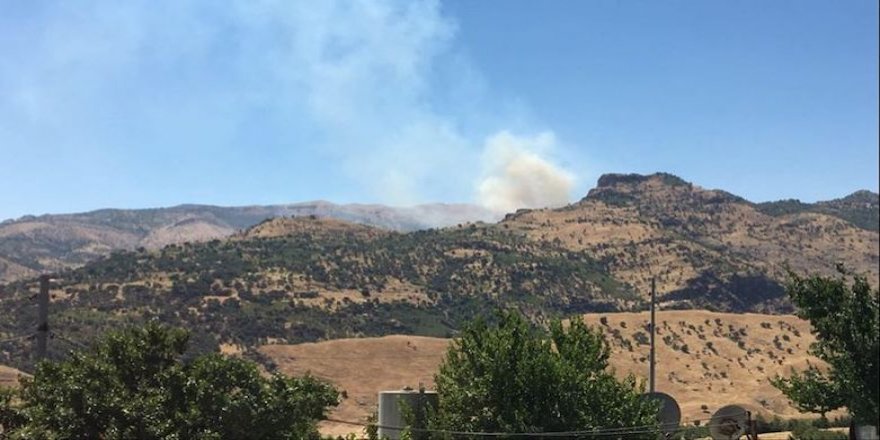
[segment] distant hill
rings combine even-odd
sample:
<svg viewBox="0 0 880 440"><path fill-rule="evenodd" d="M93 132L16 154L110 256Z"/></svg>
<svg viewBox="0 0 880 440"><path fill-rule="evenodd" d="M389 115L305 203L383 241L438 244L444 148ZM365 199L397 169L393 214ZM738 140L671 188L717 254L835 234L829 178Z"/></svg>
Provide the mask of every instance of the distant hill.
<svg viewBox="0 0 880 440"><path fill-rule="evenodd" d="M860 227L836 215L807 211L767 214L757 206L742 198L724 191L704 189L669 174L658 173L653 175L614 174L602 176L594 189L579 202L557 210L524 210L509 216L501 222L504 227L521 232L536 240L549 241L571 251L583 251L607 267L611 276L641 292L649 291L651 278L656 276L659 296L673 308L703 307L725 310L774 310L781 304L774 299L783 299L782 285L786 267L801 273L832 273L836 264L842 262L877 285L880 242L877 231ZM836 206L849 206L854 202L851 196L840 201L822 202ZM868 198L863 191L856 199Z"/></svg>
<svg viewBox="0 0 880 440"><path fill-rule="evenodd" d="M0 283L34 276L41 272L52 272L80 266L116 250L158 249L166 245L223 238L272 217L311 216L334 218L399 231L406 231L454 225L460 223L498 220L493 214L475 205L459 204L432 204L401 208L378 205L351 204L341 205L320 201L287 205L224 207L201 205L184 205L168 208L131 210L109 209L76 214L29 216L0 223Z"/></svg>
<svg viewBox="0 0 880 440"><path fill-rule="evenodd" d="M0 222L0 283L31 277L43 272L53 272L77 267L117 250L158 249L166 245L224 238L269 218L312 215L324 218L332 218L402 232L441 227L477 221L492 222L499 220L498 215L478 206L466 204L430 204L411 207L394 207L364 204L337 204L321 201L294 204L261 206L223 207L204 205L183 205L167 208L125 210L121 209L107 209L83 213L33 216ZM876 233L880 227L880 195L863 189L841 199L810 204L792 200L753 204L741 198L722 192L733 202L752 205L759 212L776 217L783 217L795 214L817 213L839 218L857 227ZM615 189L659 179L669 186L692 187L690 183L670 174L659 173L649 176L630 174L608 174L601 177L596 188L591 191L592 199L602 199L611 205L623 203L633 194Z"/></svg>
<svg viewBox="0 0 880 440"><path fill-rule="evenodd" d="M810 212L828 214L843 219L861 228L875 232L880 230L880 194L865 190L860 190L842 198L814 203L806 203L793 199L761 203L755 205L758 210L769 215L778 216Z"/></svg>
<svg viewBox="0 0 880 440"><path fill-rule="evenodd" d="M783 313L792 311L783 290L787 267L799 273L832 273L839 262L878 285L879 235L833 215L813 212L767 215L747 200L723 191L704 189L669 174L605 175L582 201L557 209L521 210L496 223L469 223L446 228L402 232L315 215L269 219L221 239L115 252L76 269L61 271L53 285L53 326L75 342L85 342L109 328L153 318L192 329L195 347L206 352L225 344L240 345L247 353L268 342L292 343L393 334L452 336L464 321L498 307L517 307L536 320L579 313L644 310L653 275L663 308L744 312ZM0 338L32 332L36 312L32 298L37 286L33 278L0 285ZM0 353L0 363L22 368L29 364L25 342Z"/></svg>

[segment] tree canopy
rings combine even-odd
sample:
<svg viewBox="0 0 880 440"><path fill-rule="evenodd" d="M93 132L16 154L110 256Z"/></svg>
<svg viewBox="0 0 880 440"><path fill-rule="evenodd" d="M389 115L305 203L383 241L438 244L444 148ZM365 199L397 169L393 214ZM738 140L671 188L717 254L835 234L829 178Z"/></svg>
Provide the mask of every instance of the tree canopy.
<svg viewBox="0 0 880 440"><path fill-rule="evenodd" d="M776 378L772 383L802 410L821 413L846 406L857 423L876 425L880 419L878 404L880 397L880 310L877 289L872 290L865 278L848 273L843 267L838 267L839 275L834 277L814 276L804 278L792 273L787 289L799 317L810 320L816 340L810 352L828 365L827 370L811 366L802 372L794 372L790 378Z"/></svg>
<svg viewBox="0 0 880 440"><path fill-rule="evenodd" d="M228 438L291 439L318 438L315 423L324 417L328 408L337 404L337 391L331 386L308 376L293 378L276 375L269 377L263 376L256 365L250 361L213 354L200 356L186 363L182 360L188 341L188 334L182 330L151 323L144 327L130 328L109 334L91 350L72 353L69 359L61 362L42 362L32 378L24 380L19 395L21 402L17 427L13 431L11 438L44 439L64 438L69 439L224 439Z"/></svg>
<svg viewBox="0 0 880 440"><path fill-rule="evenodd" d="M430 427L439 430L482 432L553 432L639 426L653 433L644 435L656 439L657 408L656 403L640 398L640 389L632 376L620 382L608 368L609 348L602 334L588 326L579 318L573 319L566 328L559 320L552 322L548 331L532 327L518 312L502 311L494 325L481 318L468 325L451 345L435 379L439 398L438 408L428 418Z"/></svg>

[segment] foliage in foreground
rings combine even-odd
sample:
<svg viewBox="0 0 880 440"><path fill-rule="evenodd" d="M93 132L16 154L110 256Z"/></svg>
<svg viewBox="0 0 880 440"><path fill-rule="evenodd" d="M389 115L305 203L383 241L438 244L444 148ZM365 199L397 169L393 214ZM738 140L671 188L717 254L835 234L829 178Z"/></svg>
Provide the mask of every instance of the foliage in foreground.
<svg viewBox="0 0 880 440"><path fill-rule="evenodd" d="M337 404L338 396L335 388L311 377L291 378L281 376L263 377L254 363L217 354L203 355L187 363L181 360L189 341L185 331L151 323L141 328L131 328L110 334L89 351L73 353L66 362L41 362L33 378L24 380L19 395L21 403L17 410L18 426L13 427L11 438L42 439L131 439L215 439L238 438L282 439L318 438L315 423L324 417L327 409Z"/></svg>
<svg viewBox="0 0 880 440"><path fill-rule="evenodd" d="M880 418L880 315L880 298L877 290L872 290L864 277L849 275L843 267L837 267L840 275L836 277L815 276L804 279L792 273L788 292L797 309L798 316L811 322L817 340L811 348L811 353L829 365L827 373L813 366L801 372L796 372L789 378L776 378L773 382L801 411L823 413L846 406L857 424L877 425Z"/></svg>
<svg viewBox="0 0 880 440"><path fill-rule="evenodd" d="M848 436L840 431L823 430L818 428L807 424L807 425L796 425L788 437L793 440L847 440Z"/></svg>
<svg viewBox="0 0 880 440"><path fill-rule="evenodd" d="M608 368L609 348L602 334L588 326L581 319L573 319L567 328L558 320L551 323L549 333L533 328L518 312L501 311L495 325L479 319L470 324L452 344L435 379L439 398L439 407L428 415L428 425L431 429L479 432L553 432L641 426L647 438L656 438L657 404L640 398L640 390L632 377L622 381L617 380Z"/></svg>

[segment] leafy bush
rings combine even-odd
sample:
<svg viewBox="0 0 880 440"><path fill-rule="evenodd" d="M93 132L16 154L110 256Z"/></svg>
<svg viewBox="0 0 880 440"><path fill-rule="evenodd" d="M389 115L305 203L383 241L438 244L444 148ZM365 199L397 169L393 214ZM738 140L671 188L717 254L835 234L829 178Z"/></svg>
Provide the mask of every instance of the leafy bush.
<svg viewBox="0 0 880 440"><path fill-rule="evenodd" d="M799 424L794 426L789 437L793 440L847 440L848 436L845 434L840 432L834 431L821 430L810 424Z"/></svg>
<svg viewBox="0 0 880 440"><path fill-rule="evenodd" d="M852 275L839 265L839 277L814 276L804 279L791 272L788 291L793 303L797 306L799 317L809 320L816 335L816 341L809 351L830 366L827 373L812 366L801 372L797 372L787 379L778 377L771 382L803 411L823 413L846 406L857 423L876 424L880 417L880 293L869 285L865 278Z"/></svg>
<svg viewBox="0 0 880 440"><path fill-rule="evenodd" d="M460 431L501 432L546 432L642 426L657 426L657 403L642 399L633 377L620 381L608 370L609 348L601 333L575 318L566 329L558 319L550 324L549 334L540 329L532 328L523 316L516 312L506 311L499 313L497 325L478 319L466 327L452 344L435 380L440 401L436 412L428 416L430 428ZM657 438L655 430L645 438Z"/></svg>
<svg viewBox="0 0 880 440"><path fill-rule="evenodd" d="M337 404L338 396L335 388L311 377L290 378L281 376L264 377L253 362L213 354L200 356L189 362L181 361L190 337L185 331L151 323L142 328L130 328L110 334L89 351L72 353L69 360L61 362L42 362L32 379L23 379L19 394L21 423L13 430L11 437L25 439L130 439L190 438L207 439L242 438L285 439L318 438L315 423L324 417L327 409Z"/></svg>

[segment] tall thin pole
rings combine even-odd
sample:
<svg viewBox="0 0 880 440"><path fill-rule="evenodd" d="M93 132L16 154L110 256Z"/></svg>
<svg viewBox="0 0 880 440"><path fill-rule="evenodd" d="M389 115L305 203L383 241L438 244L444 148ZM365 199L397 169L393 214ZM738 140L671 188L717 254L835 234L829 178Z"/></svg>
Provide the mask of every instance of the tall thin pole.
<svg viewBox="0 0 880 440"><path fill-rule="evenodd" d="M653 393L655 389L655 323L656 325L655 316L656 290L656 285L655 278L652 277L651 284L651 293L650 316L651 320L650 325L650 355L649 378L649 391Z"/></svg>
<svg viewBox="0 0 880 440"><path fill-rule="evenodd" d="M40 278L40 290L38 298L38 304L39 308L38 315L37 340L37 361L45 359L47 351L47 343L49 327L48 322L49 292L49 283L50 279L48 275L42 275Z"/></svg>

